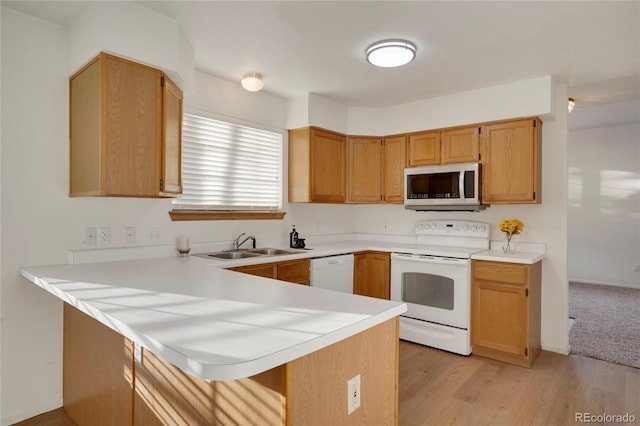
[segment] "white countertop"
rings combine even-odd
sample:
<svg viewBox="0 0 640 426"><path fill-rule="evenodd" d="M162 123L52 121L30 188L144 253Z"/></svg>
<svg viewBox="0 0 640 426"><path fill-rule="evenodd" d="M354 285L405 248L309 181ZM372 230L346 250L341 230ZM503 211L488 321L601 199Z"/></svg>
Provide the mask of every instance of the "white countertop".
<svg viewBox="0 0 640 426"><path fill-rule="evenodd" d="M515 253L504 253L501 247L501 241L491 241L490 250L485 251L473 254L471 257L472 260L482 260L500 262L528 264L534 264L542 260L546 257L546 245L542 243L518 243Z"/></svg>
<svg viewBox="0 0 640 426"><path fill-rule="evenodd" d="M231 380L252 376L318 350L379 324L406 311L406 304L325 290L225 270L220 268L239 265L234 261L217 261L191 256L85 264L32 267L22 268L21 275L126 337L146 348L189 373L206 380ZM345 242L290 256L265 257L258 261L278 261L296 258L375 248L361 242Z"/></svg>

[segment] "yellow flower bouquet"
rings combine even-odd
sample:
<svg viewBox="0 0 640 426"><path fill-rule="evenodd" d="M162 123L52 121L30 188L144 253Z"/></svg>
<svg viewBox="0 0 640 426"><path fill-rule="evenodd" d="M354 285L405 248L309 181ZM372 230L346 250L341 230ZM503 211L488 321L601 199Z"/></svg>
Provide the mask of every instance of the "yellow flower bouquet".
<svg viewBox="0 0 640 426"><path fill-rule="evenodd" d="M520 234L523 230L524 226L523 222L517 219L513 218L503 219L499 222L497 226L499 230L505 233L505 240L503 243L503 251L506 253L512 253L515 251L514 246L511 242L512 236Z"/></svg>

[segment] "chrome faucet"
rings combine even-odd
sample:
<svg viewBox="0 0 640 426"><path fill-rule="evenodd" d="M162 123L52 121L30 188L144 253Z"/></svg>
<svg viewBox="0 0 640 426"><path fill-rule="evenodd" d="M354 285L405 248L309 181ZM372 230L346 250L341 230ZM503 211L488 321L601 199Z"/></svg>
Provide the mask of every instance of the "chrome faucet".
<svg viewBox="0 0 640 426"><path fill-rule="evenodd" d="M241 233L238 237L234 239L233 244L233 250L238 250L247 240L251 239L253 242L253 248L256 248L256 241L255 236L252 235L247 237L243 240L240 243L240 239L243 235L247 235L245 233Z"/></svg>

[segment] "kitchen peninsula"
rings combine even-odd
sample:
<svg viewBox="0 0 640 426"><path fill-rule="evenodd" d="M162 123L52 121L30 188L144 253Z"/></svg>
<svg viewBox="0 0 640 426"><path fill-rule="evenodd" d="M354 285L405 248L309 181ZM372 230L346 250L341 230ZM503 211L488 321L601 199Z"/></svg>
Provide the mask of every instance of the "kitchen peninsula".
<svg viewBox="0 0 640 426"><path fill-rule="evenodd" d="M398 315L406 310L405 304L302 286L225 270L208 260L196 257L166 258L74 265L64 265L22 268L21 275L64 301L64 408L77 424L279 424L396 424L398 401ZM358 374L361 382L361 406L347 415L347 381Z"/></svg>

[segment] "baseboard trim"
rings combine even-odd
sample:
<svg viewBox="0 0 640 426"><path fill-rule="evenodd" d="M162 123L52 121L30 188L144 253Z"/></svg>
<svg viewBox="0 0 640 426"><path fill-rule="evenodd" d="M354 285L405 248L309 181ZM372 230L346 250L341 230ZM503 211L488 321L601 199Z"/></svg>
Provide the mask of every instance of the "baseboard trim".
<svg viewBox="0 0 640 426"><path fill-rule="evenodd" d="M61 398L59 401L47 403L21 412L12 414L2 418L1 424L4 426L12 425L25 420L48 412L63 407Z"/></svg>
<svg viewBox="0 0 640 426"><path fill-rule="evenodd" d="M552 352L559 353L564 355L568 355L570 352L570 346L562 347L550 345L541 344L541 349Z"/></svg>
<svg viewBox="0 0 640 426"><path fill-rule="evenodd" d="M577 283L586 284L600 285L618 287L637 289L640 289L640 286L633 285L631 284L625 284L609 282L604 281L588 280L577 279L569 278L568 281Z"/></svg>

